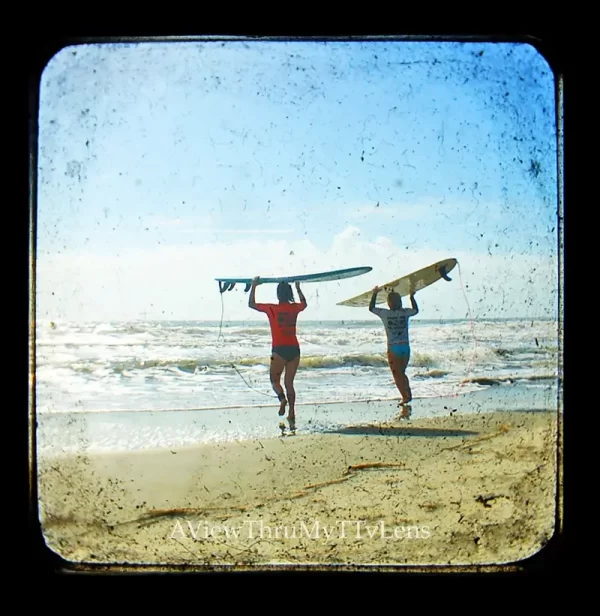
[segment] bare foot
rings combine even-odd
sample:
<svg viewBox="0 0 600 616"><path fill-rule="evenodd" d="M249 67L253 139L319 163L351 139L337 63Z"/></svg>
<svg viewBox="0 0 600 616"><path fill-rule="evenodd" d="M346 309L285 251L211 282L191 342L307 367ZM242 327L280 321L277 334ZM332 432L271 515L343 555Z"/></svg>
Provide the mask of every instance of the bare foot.
<svg viewBox="0 0 600 616"><path fill-rule="evenodd" d="M402 410L399 417L402 419L406 419L410 418L412 410L411 406L407 404L402 406Z"/></svg>
<svg viewBox="0 0 600 616"><path fill-rule="evenodd" d="M293 433L291 434L295 434L296 430L295 420L295 416L291 416L291 418L288 414L288 420L290 431Z"/></svg>
<svg viewBox="0 0 600 616"><path fill-rule="evenodd" d="M278 413L279 416L284 416L285 414L285 409L287 404L287 400L283 394L282 393L279 397L280 401L280 407Z"/></svg>

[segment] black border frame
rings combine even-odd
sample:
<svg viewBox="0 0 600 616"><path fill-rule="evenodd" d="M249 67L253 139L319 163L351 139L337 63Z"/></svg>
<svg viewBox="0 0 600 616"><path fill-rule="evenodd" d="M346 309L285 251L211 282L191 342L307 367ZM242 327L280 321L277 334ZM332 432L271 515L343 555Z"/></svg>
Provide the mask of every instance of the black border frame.
<svg viewBox="0 0 600 616"><path fill-rule="evenodd" d="M27 290L26 303L28 315L25 336L29 343L30 326L35 323L35 303L31 301L35 287L35 269L31 269L32 250L35 251L36 191L38 86L42 71L52 56L65 46L84 43L129 42L187 40L221 37L225 40L245 39L286 40L297 38L313 40L359 40L373 36L380 40L404 38L413 41L442 40L469 42L520 42L532 44L547 60L557 79L562 111L564 138L558 149L563 151L563 168L559 170L559 177L565 183L559 190L563 197L561 217L564 225L566 217L567 177L572 177L566 161L571 159L571 125L572 101L576 94L576 85L571 82L571 65L575 52L564 35L553 32L542 32L535 34L482 33L438 32L426 34L380 34L368 32L350 35L299 33L288 34L248 33L231 34L229 29L220 34L206 33L195 35L157 34L151 33L128 35L72 35L39 36L35 44L30 44L27 50L27 162L27 216L25 228L28 249L26 271ZM29 373L35 374L28 348L27 353L27 460L27 516L28 520L27 567L34 575L46 577L60 575L87 577L102 573L143 575L155 573L184 574L221 574L224 569L211 571L190 566L156 567L107 567L103 565L74 566L54 554L45 544L37 512L37 497L35 447L31 450L29 440L35 431L35 416L28 415L35 406L35 397L31 400L32 381ZM564 482L564 424L568 423L562 414L560 428L559 457L559 496L557 500L557 531L541 552L513 566L425 567L399 567L389 575L421 573L431 576L475 575L496 573L513 575L554 574L565 571L568 567L567 554L571 547L569 525L565 529ZM288 571L277 567L244 572L233 566L236 577L243 575L254 579L256 575L272 574L276 575L303 574L304 570L294 567ZM566 257L566 228L559 236L559 256ZM339 570L315 572L307 568L308 574L328 577L341 574ZM564 327L566 312L563 306L562 314L563 340L563 361L568 347ZM376 575L380 576L393 568L373 567ZM563 277L560 304L564 306L566 285ZM363 568L356 568L363 577L374 575ZM343 573L353 573L353 568L343 567ZM563 411L566 404L566 396L563 388Z"/></svg>

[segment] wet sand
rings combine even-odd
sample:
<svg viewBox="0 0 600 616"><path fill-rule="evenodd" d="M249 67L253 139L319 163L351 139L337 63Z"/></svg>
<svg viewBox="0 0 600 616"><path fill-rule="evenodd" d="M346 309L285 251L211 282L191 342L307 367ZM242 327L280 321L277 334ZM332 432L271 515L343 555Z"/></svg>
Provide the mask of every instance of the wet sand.
<svg viewBox="0 0 600 616"><path fill-rule="evenodd" d="M39 460L40 517L47 545L68 562L87 563L249 567L293 566L460 565L502 564L518 561L537 553L554 533L557 483L557 414L550 412L500 412L413 419L398 418L384 423L354 425L329 434L291 435L288 430L282 437L133 452L69 455Z"/></svg>

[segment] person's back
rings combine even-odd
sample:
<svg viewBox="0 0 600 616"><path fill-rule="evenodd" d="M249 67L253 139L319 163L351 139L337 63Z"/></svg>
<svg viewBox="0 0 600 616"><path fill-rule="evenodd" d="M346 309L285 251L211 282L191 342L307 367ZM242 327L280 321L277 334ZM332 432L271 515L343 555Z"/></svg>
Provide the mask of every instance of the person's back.
<svg viewBox="0 0 600 616"><path fill-rule="evenodd" d="M374 307L371 311L381 319L384 325L389 345L409 345L408 322L409 318L417 314L417 310L410 308L387 309Z"/></svg>
<svg viewBox="0 0 600 616"><path fill-rule="evenodd" d="M418 307L414 298L414 293L410 296L412 308L403 308L400 295L394 292L388 294L388 309L376 307L376 300L379 288L375 286L369 308L370 312L377 315L382 321L385 328L387 340L387 353L390 366L396 385L402 396L402 404L408 403L412 398L409 381L405 371L410 359L409 328L409 318L418 314Z"/></svg>
<svg viewBox="0 0 600 616"><path fill-rule="evenodd" d="M256 303L253 309L265 313L269 320L271 332L273 350L276 354L279 347L299 347L299 343L296 334L297 318L299 313L305 309L306 305L303 303L280 303L276 304Z"/></svg>
<svg viewBox="0 0 600 616"><path fill-rule="evenodd" d="M282 282L277 287L278 304L255 303L255 289L259 282L259 277L253 279L249 301L249 307L253 309L267 314L271 328L272 346L270 374L271 382L280 402L279 415L283 415L288 401L290 406L288 418L292 423L295 418L295 405L296 395L293 383L300 360L300 346L296 334L297 315L307 307L307 303L298 282L295 283L300 299L300 303L295 303L292 290L289 284ZM287 399L280 384L280 377L285 369L285 388L287 392Z"/></svg>

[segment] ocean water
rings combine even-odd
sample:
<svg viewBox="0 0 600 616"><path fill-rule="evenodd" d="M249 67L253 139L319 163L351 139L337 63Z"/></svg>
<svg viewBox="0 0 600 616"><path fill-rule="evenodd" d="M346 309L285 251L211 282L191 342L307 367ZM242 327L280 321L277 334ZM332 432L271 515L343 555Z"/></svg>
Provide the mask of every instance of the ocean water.
<svg viewBox="0 0 600 616"><path fill-rule="evenodd" d="M36 407L39 445L44 449L70 449L85 441L87 448L132 448L181 445L222 438L274 435L273 409L278 404L269 382L270 334L267 319L243 322L187 322L38 323L36 335ZM556 321L544 320L433 321L411 320L410 330L412 354L408 371L415 404L423 403L421 408L446 410L447 404L436 404L472 392L495 392L516 386L523 396L538 400L542 394L551 406L558 378L558 330ZM380 320L326 322L300 321L297 329L303 357L295 380L298 408L311 403L312 430L328 412L335 426L357 420L357 412L369 417L363 402L399 399L385 356L385 334ZM116 438L125 425L131 426L131 438ZM317 418L315 408L322 409Z"/></svg>

